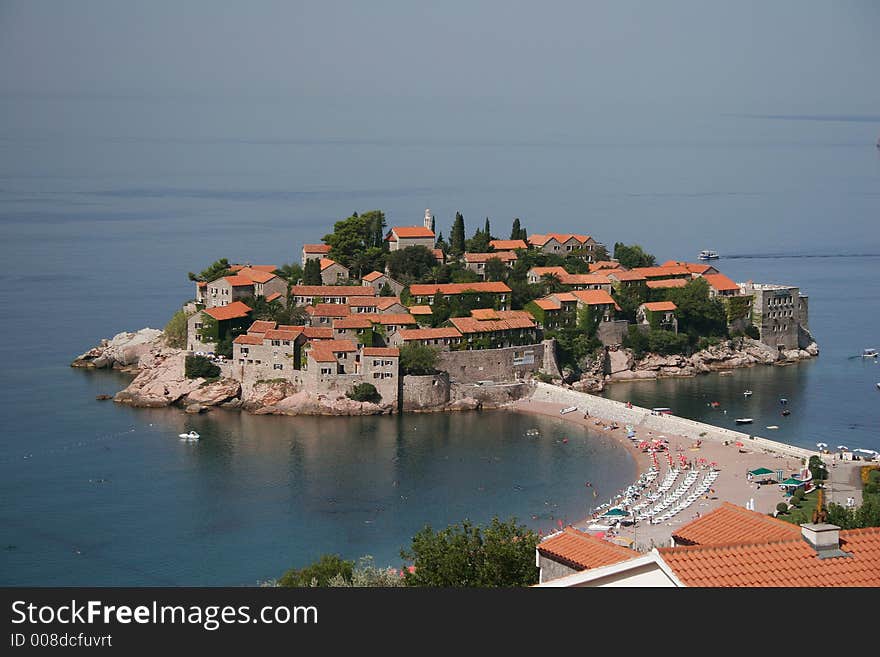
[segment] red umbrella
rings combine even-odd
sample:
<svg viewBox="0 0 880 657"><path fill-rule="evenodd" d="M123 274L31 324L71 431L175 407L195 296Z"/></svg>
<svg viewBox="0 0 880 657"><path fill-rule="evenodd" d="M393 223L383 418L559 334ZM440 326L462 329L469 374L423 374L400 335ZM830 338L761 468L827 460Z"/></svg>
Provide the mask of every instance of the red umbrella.
<svg viewBox="0 0 880 657"><path fill-rule="evenodd" d="M743 447L744 445L743 443L738 441L734 444L738 447Z"/></svg>

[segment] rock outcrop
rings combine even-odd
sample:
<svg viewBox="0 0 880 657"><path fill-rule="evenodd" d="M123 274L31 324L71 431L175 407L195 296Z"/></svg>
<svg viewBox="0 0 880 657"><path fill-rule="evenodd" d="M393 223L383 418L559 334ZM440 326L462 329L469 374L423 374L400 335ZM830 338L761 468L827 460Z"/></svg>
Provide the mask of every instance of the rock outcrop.
<svg viewBox="0 0 880 657"><path fill-rule="evenodd" d="M115 395L114 401L138 407L163 407L178 402L182 398L198 390L205 380L200 378L187 380L184 375L185 351L169 349L158 353L152 353L149 359L152 367L142 369L129 386Z"/></svg>
<svg viewBox="0 0 880 657"><path fill-rule="evenodd" d="M231 400L239 397L241 393L241 385L236 379L225 378L217 381L202 384L199 388L187 394L184 400L187 404L198 404L207 407L220 405Z"/></svg>
<svg viewBox="0 0 880 657"><path fill-rule="evenodd" d="M302 391L285 397L273 404L261 407L253 412L257 414L354 416L352 415L375 415L391 413L393 409L391 404L376 404L368 402L359 402L344 396L331 397L326 395L315 395Z"/></svg>
<svg viewBox="0 0 880 657"><path fill-rule="evenodd" d="M163 332L157 329L145 328L135 332L123 332L116 335L111 339L103 339L100 344L76 358L71 364L72 367L95 368L113 368L120 369L129 368L138 364L141 358L152 350L159 349L163 346Z"/></svg>

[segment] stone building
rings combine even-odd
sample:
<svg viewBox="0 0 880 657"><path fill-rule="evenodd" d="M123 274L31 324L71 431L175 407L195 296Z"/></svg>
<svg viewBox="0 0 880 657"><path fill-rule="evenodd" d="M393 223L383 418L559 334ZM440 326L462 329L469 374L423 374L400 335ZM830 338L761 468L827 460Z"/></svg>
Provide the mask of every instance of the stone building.
<svg viewBox="0 0 880 657"><path fill-rule="evenodd" d="M377 296L380 292L386 283L397 297L405 286L384 273L376 271L367 274L362 277L362 285L370 287L374 289Z"/></svg>
<svg viewBox="0 0 880 657"><path fill-rule="evenodd" d="M254 281L244 276L234 275L230 275L208 283L203 297L204 303L207 308L225 306L237 301L245 298L254 297Z"/></svg>
<svg viewBox="0 0 880 657"><path fill-rule="evenodd" d="M538 328L531 315L525 311L497 311L493 309L477 309L471 311L471 317L453 317L448 321L461 333L463 341L467 343L469 349L494 349L529 344L533 344L538 341Z"/></svg>
<svg viewBox="0 0 880 657"><path fill-rule="evenodd" d="M341 304L347 304L350 298L357 297L376 297L375 291L371 287L363 286L333 285L300 285L290 287L290 295L292 302L296 305L310 305L317 302Z"/></svg>
<svg viewBox="0 0 880 657"><path fill-rule="evenodd" d="M429 209L426 209L423 226L407 226L401 227L397 226L390 228L385 240L389 242L389 250L394 251L399 250L413 246L423 246L430 250L434 250L436 238L431 226L433 219Z"/></svg>
<svg viewBox="0 0 880 657"><path fill-rule="evenodd" d="M197 352L202 351L207 353L215 351L217 343L224 339L228 334L243 330L250 320L249 315L251 308L242 302L235 301L227 305L211 307L199 310L187 318L187 350Z"/></svg>
<svg viewBox="0 0 880 657"><path fill-rule="evenodd" d="M509 307L511 290L504 282L475 282L473 283L424 284L415 284L410 286L410 292L413 302L417 305L432 305L436 294L438 293L447 301L451 301L454 297L460 303L466 303L471 304L470 308L496 308L500 310L505 310Z"/></svg>
<svg viewBox="0 0 880 657"><path fill-rule="evenodd" d="M654 329L659 329L672 331L678 333L678 323L675 314L677 307L672 301L661 301L659 302L649 302L641 304L637 310L636 319L638 323L647 325Z"/></svg>
<svg viewBox="0 0 880 657"><path fill-rule="evenodd" d="M614 320L615 316L615 312L619 312L620 308L608 292L604 290L579 290L571 293L577 300L577 309L588 308L593 312L598 313L601 317L601 322L610 322Z"/></svg>
<svg viewBox="0 0 880 657"><path fill-rule="evenodd" d="M419 344L433 347L441 349L448 349L461 343L462 339L462 335L460 331L454 327L442 327L438 328L400 329L395 338L395 344L399 346L411 344Z"/></svg>
<svg viewBox="0 0 880 657"><path fill-rule="evenodd" d="M543 330L553 330L561 328L575 328L577 321L577 309L578 299L572 292L561 292L551 294L527 303L524 309L530 313Z"/></svg>
<svg viewBox="0 0 880 657"><path fill-rule="evenodd" d="M799 287L747 282L739 284L742 295L752 295L752 322L757 328L762 342L781 351L801 348L805 348L810 343L808 317L808 297L800 294Z"/></svg>
<svg viewBox="0 0 880 657"><path fill-rule="evenodd" d="M603 273L581 274L570 274L563 267L557 266L552 266L548 267L534 267L529 270L527 274L527 281L532 284L537 284L542 282L544 276L549 275L553 276L558 279L561 284L573 290L590 289L600 289L610 292L612 288L611 280Z"/></svg>
<svg viewBox="0 0 880 657"><path fill-rule="evenodd" d="M309 260L319 260L323 258L327 258L331 249L330 245L322 244L304 244L302 251L302 266L304 267Z"/></svg>
<svg viewBox="0 0 880 657"><path fill-rule="evenodd" d="M586 235L570 234L550 233L546 234L534 234L529 236L528 240L529 246L545 253L563 256L573 252L579 252L588 263L595 260L594 254L601 244L590 236Z"/></svg>
<svg viewBox="0 0 880 657"><path fill-rule="evenodd" d="M472 271L478 275L482 281L485 279L486 264L491 259L498 259L508 269L512 267L517 261L517 255L512 251L497 251L488 253L464 253L463 257L466 269Z"/></svg>
<svg viewBox="0 0 880 657"><path fill-rule="evenodd" d="M536 565L539 569L539 583L545 582L588 570L631 560L639 556L634 550L623 547L568 526L561 531L551 535L541 541L536 548Z"/></svg>
<svg viewBox="0 0 880 657"><path fill-rule="evenodd" d="M497 251L514 251L518 249L527 249L528 245L524 240L520 239L508 240L498 239L496 240L492 240L488 243Z"/></svg>
<svg viewBox="0 0 880 657"><path fill-rule="evenodd" d="M323 285L336 285L341 284L349 279L349 269L341 264L329 258L320 258L320 274Z"/></svg>

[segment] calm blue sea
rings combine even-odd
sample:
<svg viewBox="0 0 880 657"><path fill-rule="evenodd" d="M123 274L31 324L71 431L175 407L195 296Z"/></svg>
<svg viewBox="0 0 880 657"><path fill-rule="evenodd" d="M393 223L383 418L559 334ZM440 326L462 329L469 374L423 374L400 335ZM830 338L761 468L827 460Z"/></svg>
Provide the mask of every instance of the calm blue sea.
<svg viewBox="0 0 880 657"><path fill-rule="evenodd" d="M161 327L193 290L185 275L217 258L276 264L298 260L302 243L318 241L334 222L356 210L385 209L390 224L418 223L429 206L445 234L457 209L464 214L469 232L489 216L495 233L505 238L514 215L531 231L585 231L605 242L640 242L660 258L692 258L703 247L721 251L719 268L735 279L797 284L810 296L811 326L823 352L817 361L790 367L746 370L737 375L612 386L609 395L726 425L747 412L765 435L808 446L818 441L880 449L880 365L851 357L880 342L878 295L880 264L880 151L874 147L880 122L846 120L759 119L723 113L590 115L582 124L550 125L533 115L460 109L454 131L440 109L365 117L364 108L338 107L323 112L306 104L230 103L137 99L14 98L0 97L0 245L7 278L0 290L0 354L3 362L0 452L0 584L67 585L253 584L332 550L350 558L372 553L380 563L398 563L397 552L422 525L514 515L541 530L583 515L593 503L583 484L588 480L609 497L632 478L633 467L624 451L602 438L588 440L555 421L505 413L354 419L269 418L223 413L191 419L174 410L132 410L94 399L126 385L123 375L72 370L68 363L103 337L146 326ZM196 446L179 443L176 434L194 427L206 438ZM778 397L789 397L793 415L779 417ZM532 426L544 432L538 441L523 435Z"/></svg>

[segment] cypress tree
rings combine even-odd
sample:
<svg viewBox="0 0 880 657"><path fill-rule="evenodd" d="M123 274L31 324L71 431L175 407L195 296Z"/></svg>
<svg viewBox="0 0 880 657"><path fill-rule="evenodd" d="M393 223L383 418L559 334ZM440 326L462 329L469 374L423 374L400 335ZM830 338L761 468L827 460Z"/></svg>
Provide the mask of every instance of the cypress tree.
<svg viewBox="0 0 880 657"><path fill-rule="evenodd" d="M449 250L452 255L460 256L465 251L465 228L463 216L458 211L456 214L451 233Z"/></svg>
<svg viewBox="0 0 880 657"><path fill-rule="evenodd" d="M512 229L510 237L511 240L521 239L520 236L521 229L520 226L520 222L519 218L515 218L513 221Z"/></svg>
<svg viewBox="0 0 880 657"><path fill-rule="evenodd" d="M306 264L303 270L303 285L322 285L323 282L321 278L320 263L318 259L311 259L306 262Z"/></svg>
<svg viewBox="0 0 880 657"><path fill-rule="evenodd" d="M488 217L486 217L484 229L483 233L484 232L488 241L492 239L490 229L490 222Z"/></svg>

